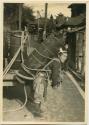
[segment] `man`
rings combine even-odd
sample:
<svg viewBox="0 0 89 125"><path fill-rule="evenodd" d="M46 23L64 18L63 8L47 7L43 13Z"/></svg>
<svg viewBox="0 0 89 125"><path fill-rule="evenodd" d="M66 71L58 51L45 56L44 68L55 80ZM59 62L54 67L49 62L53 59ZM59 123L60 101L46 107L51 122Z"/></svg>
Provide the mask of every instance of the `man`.
<svg viewBox="0 0 89 125"><path fill-rule="evenodd" d="M67 59L67 50L65 46L67 45L63 46L65 47L60 47L58 53L58 58L56 58L53 60L52 67L52 86L53 88L57 88L62 82L63 78L63 70L65 67L66 66L65 63Z"/></svg>
<svg viewBox="0 0 89 125"><path fill-rule="evenodd" d="M33 83L34 95L34 104L33 113L37 116L41 116L42 112L41 107L42 105L40 104L44 103L44 97L46 97L47 93L47 88L48 82L47 73L45 72L38 72ZM63 48L60 48L58 54L58 58L53 58L55 59L51 60L51 62L49 66L49 67L51 70L51 77L49 76L52 80L52 88L58 88L58 85L59 87L63 79L63 75L62 68L64 67L63 65L67 59L67 52L65 47L64 49L66 50L63 50Z"/></svg>

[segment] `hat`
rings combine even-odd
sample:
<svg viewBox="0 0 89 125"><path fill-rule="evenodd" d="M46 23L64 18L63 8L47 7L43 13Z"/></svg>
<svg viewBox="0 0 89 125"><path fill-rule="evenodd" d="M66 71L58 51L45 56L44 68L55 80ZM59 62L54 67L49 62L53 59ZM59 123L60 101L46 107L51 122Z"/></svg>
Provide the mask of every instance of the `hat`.
<svg viewBox="0 0 89 125"><path fill-rule="evenodd" d="M63 48L60 48L58 53L60 54L61 53L67 53L67 51L62 49Z"/></svg>

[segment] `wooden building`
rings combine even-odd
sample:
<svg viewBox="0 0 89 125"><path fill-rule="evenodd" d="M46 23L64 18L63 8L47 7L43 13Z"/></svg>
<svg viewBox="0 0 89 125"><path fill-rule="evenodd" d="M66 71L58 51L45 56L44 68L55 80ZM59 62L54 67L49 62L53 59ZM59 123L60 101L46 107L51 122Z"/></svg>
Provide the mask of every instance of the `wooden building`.
<svg viewBox="0 0 89 125"><path fill-rule="evenodd" d="M67 41L69 45L69 52L68 50L69 56L68 55L69 60L69 66L76 74L77 72L77 74L80 78L84 78L85 74L85 47L86 49L85 45L86 41L85 35L86 37L86 27L85 29L86 25L86 21L85 19L82 23L74 27L77 29L79 28L82 30L77 30L73 32L69 33L68 32L68 37ZM86 15L86 4L72 4L67 8L71 8L71 17L76 17L81 15L82 14ZM84 28L81 28L82 27Z"/></svg>

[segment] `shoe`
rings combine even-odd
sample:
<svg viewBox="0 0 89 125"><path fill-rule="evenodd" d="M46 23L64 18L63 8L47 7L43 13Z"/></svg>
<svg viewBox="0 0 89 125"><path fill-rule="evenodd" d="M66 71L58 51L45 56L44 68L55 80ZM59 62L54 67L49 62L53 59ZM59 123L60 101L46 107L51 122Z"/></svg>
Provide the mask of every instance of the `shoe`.
<svg viewBox="0 0 89 125"><path fill-rule="evenodd" d="M51 87L54 89L57 89L60 85L61 84L57 84Z"/></svg>
<svg viewBox="0 0 89 125"><path fill-rule="evenodd" d="M57 84L56 86L53 86L53 89L57 89L58 88Z"/></svg>
<svg viewBox="0 0 89 125"><path fill-rule="evenodd" d="M35 117L42 117L43 110L42 112L41 108L41 104L39 103L31 103L31 105L30 106L32 107L30 107L31 111Z"/></svg>

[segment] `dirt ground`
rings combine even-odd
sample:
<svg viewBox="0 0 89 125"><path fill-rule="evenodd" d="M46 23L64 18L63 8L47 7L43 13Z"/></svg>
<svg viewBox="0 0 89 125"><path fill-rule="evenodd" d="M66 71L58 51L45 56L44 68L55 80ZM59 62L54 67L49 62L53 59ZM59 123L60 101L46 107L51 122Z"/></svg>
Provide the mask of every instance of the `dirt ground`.
<svg viewBox="0 0 89 125"><path fill-rule="evenodd" d="M28 110L27 105L29 105L29 100L27 104L22 110L14 112L9 112L3 113L3 121L17 121L24 122L22 121L33 122L84 122L85 110L85 104L84 100L77 89L73 82L69 79L67 75L64 75L64 80L62 84L59 88L55 89L52 88L50 84L48 87L47 101L44 104L43 109L44 107L44 114L43 112L42 117L36 117ZM4 88L4 93L3 106L3 110L9 110L14 109L22 105L24 101L24 97L23 86L18 85L20 86L16 87L10 87ZM27 90L29 96L30 94L30 90L28 86L27 85Z"/></svg>

